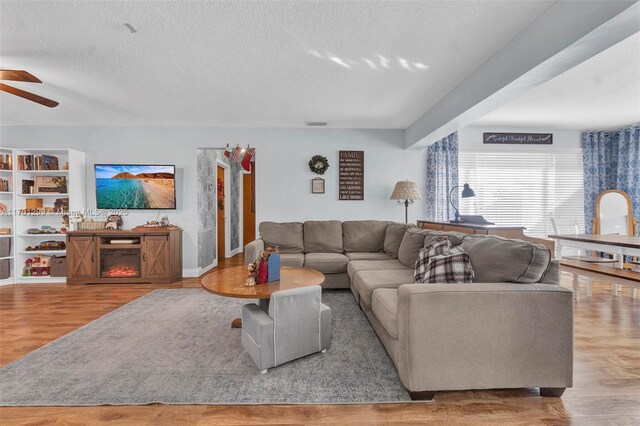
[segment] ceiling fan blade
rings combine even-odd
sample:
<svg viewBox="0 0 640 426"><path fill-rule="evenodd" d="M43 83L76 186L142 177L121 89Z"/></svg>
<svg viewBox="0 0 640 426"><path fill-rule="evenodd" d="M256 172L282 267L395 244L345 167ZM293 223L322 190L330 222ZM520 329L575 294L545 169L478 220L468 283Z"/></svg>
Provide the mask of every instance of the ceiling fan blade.
<svg viewBox="0 0 640 426"><path fill-rule="evenodd" d="M60 104L57 102L43 97L5 84L0 83L0 90L23 98L40 104L48 107L53 108Z"/></svg>
<svg viewBox="0 0 640 426"><path fill-rule="evenodd" d="M8 80L26 82L39 83L43 82L28 72L23 70L0 70L0 80Z"/></svg>

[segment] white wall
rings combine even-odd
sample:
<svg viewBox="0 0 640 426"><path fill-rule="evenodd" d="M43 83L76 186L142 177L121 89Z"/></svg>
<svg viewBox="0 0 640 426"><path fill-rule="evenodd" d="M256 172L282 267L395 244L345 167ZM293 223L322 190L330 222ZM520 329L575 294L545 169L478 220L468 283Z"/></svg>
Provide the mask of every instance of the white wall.
<svg viewBox="0 0 640 426"><path fill-rule="evenodd" d="M168 212L170 221L184 228L184 265L186 274L194 274L197 267L197 147L224 147L227 143L256 146L256 221L299 221L318 219L376 219L402 221L404 217L404 208L389 200L395 181L405 179L416 180L421 188L425 188L426 162L424 150L405 150L403 130L222 128L25 126L1 126L0 131L0 147L71 148L85 152L87 164L87 208L95 208L95 189L93 165L97 163L155 163L176 165L177 210ZM337 196L338 180L338 150L365 150L365 201L339 201ZM316 176L308 168L307 162L315 153L327 156L331 166L324 176L326 180L326 193L322 195L311 194L311 179ZM125 219L125 227L132 227L156 218L156 211L132 211ZM424 217L425 205L422 201L410 207L409 221Z"/></svg>
<svg viewBox="0 0 640 426"><path fill-rule="evenodd" d="M468 126L458 131L459 150L463 151L486 152L504 151L515 152L545 152L572 149L581 149L581 132L578 130L554 129L544 128L523 128L490 126L486 127L476 126ZM553 133L553 145L513 145L483 144L483 132L525 133Z"/></svg>

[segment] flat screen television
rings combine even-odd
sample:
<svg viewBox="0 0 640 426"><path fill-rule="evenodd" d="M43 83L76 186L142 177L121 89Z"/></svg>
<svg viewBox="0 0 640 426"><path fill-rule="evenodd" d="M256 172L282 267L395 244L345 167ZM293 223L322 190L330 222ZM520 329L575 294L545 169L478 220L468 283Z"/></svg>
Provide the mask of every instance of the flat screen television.
<svg viewBox="0 0 640 426"><path fill-rule="evenodd" d="M95 164L96 184L97 209L176 209L175 184L175 165L137 165Z"/></svg>

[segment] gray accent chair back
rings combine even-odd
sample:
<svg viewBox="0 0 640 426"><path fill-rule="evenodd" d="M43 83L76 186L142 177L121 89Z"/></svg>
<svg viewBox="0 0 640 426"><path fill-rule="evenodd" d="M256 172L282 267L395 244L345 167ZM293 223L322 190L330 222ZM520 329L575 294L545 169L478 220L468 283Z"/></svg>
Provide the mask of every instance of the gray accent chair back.
<svg viewBox="0 0 640 426"><path fill-rule="evenodd" d="M243 307L242 314L242 344L258 367L264 373L268 369L316 352L324 352L330 347L331 335L331 312L330 308L321 303L321 286L310 286L296 289L279 291L271 295L268 314L262 310L255 304L248 304Z"/></svg>

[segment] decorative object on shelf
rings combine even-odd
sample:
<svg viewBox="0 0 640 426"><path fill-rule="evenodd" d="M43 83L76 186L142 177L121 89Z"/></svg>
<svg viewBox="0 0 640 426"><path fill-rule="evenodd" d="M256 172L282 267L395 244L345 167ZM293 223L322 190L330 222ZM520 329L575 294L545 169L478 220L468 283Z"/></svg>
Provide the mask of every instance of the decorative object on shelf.
<svg viewBox="0 0 640 426"><path fill-rule="evenodd" d="M0 228L0 234L11 234L11 228Z"/></svg>
<svg viewBox="0 0 640 426"><path fill-rule="evenodd" d="M52 209L56 212L67 212L69 209L69 199L67 198L59 198L61 199L56 199L54 203L54 209Z"/></svg>
<svg viewBox="0 0 640 426"><path fill-rule="evenodd" d="M30 246L25 249L25 251L41 251L66 250L66 244L64 241L52 240L47 240L49 241L44 241L33 247Z"/></svg>
<svg viewBox="0 0 640 426"><path fill-rule="evenodd" d="M62 176L35 176L35 193L65 193L67 186L66 181L66 177Z"/></svg>
<svg viewBox="0 0 640 426"><path fill-rule="evenodd" d="M53 255L50 260L50 273L51 277L66 277L67 273L66 262L66 256L57 256Z"/></svg>
<svg viewBox="0 0 640 426"><path fill-rule="evenodd" d="M217 181L217 199L218 207L220 210L224 210L224 204L225 194L224 183L222 179L218 178Z"/></svg>
<svg viewBox="0 0 640 426"><path fill-rule="evenodd" d="M311 188L312 186L312 194L324 194L325 192L325 180L322 178L318 177L313 179L312 178L311 184L312 182Z"/></svg>
<svg viewBox="0 0 640 426"><path fill-rule="evenodd" d="M122 217L119 215L110 215L109 217L108 215L106 226L105 224L105 229L109 229L118 230L122 229L123 223Z"/></svg>
<svg viewBox="0 0 640 426"><path fill-rule="evenodd" d="M339 200L364 200L364 151L339 151Z"/></svg>
<svg viewBox="0 0 640 426"><path fill-rule="evenodd" d="M314 155L311 159L308 164L311 171L317 174L323 175L329 167L329 163L327 158L321 155Z"/></svg>
<svg viewBox="0 0 640 426"><path fill-rule="evenodd" d="M62 234L62 232L60 232L56 229L48 225L42 225L41 228L30 228L27 230L27 234L33 235L50 234Z"/></svg>
<svg viewBox="0 0 640 426"><path fill-rule="evenodd" d="M90 221L83 221L78 223L78 230L101 230L106 228L107 221L95 221L92 219L88 220Z"/></svg>
<svg viewBox="0 0 640 426"><path fill-rule="evenodd" d="M7 211L7 206L5 204L1 203L0 204L0 213L3 213Z"/></svg>
<svg viewBox="0 0 640 426"><path fill-rule="evenodd" d="M553 133L492 133L483 133L483 144L515 144L520 145L524 144L543 145L551 145L553 142Z"/></svg>
<svg viewBox="0 0 640 426"><path fill-rule="evenodd" d="M150 221L143 225L139 225L131 229L134 231L155 230L160 230L164 231L171 230L182 230L182 228L176 225L172 224L165 226L158 222L154 221Z"/></svg>
<svg viewBox="0 0 640 426"><path fill-rule="evenodd" d="M40 209L43 208L44 202L45 201L41 198L27 198L26 201L26 210L36 209Z"/></svg>
<svg viewBox="0 0 640 426"><path fill-rule="evenodd" d="M460 217L458 209L452 202L452 195L454 190L460 187L459 185L452 188L449 193L449 201L454 210L455 210L454 217L453 223L460 223ZM460 198L468 198L475 197L475 193L470 187L468 183L463 184L463 190Z"/></svg>
<svg viewBox="0 0 640 426"><path fill-rule="evenodd" d="M413 204L417 200L421 200L422 198L421 194L416 182L412 181L405 180L403 181L399 181L395 184L394 189L390 197L390 200L396 200L399 205L405 205L405 223L408 223L408 208L409 204Z"/></svg>
<svg viewBox="0 0 640 426"><path fill-rule="evenodd" d="M26 259L25 264L23 270L22 276L50 276L50 262L51 256L41 255Z"/></svg>
<svg viewBox="0 0 640 426"><path fill-rule="evenodd" d="M4 238L0 239L0 258L9 257L11 252L11 242L12 244L11 238Z"/></svg>
<svg viewBox="0 0 640 426"><path fill-rule="evenodd" d="M10 176L8 179L0 178L0 192L11 192L13 191L12 186L12 179Z"/></svg>

